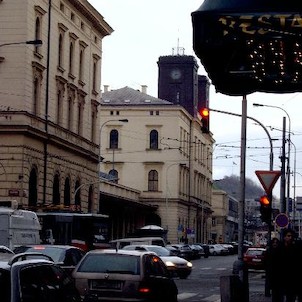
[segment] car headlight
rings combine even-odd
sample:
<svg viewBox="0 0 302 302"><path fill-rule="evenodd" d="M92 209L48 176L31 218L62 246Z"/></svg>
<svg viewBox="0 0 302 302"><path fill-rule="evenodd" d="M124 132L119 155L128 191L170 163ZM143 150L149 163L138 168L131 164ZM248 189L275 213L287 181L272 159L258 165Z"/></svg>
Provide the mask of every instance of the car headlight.
<svg viewBox="0 0 302 302"><path fill-rule="evenodd" d="M191 268L193 267L193 264L190 262L189 263L188 261L187 266Z"/></svg>
<svg viewBox="0 0 302 302"><path fill-rule="evenodd" d="M165 263L167 267L173 267L176 265L174 263L170 261L166 261Z"/></svg>

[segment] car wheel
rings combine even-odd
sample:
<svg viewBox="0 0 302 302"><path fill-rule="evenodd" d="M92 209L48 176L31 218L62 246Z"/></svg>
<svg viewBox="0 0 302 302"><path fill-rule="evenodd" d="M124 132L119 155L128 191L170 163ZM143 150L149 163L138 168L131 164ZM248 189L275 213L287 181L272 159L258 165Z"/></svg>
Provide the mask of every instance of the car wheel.
<svg viewBox="0 0 302 302"><path fill-rule="evenodd" d="M216 250L215 252L214 250L213 255L216 256L217 254Z"/></svg>
<svg viewBox="0 0 302 302"><path fill-rule="evenodd" d="M205 253L204 258L208 258L209 256L210 255L206 254Z"/></svg>

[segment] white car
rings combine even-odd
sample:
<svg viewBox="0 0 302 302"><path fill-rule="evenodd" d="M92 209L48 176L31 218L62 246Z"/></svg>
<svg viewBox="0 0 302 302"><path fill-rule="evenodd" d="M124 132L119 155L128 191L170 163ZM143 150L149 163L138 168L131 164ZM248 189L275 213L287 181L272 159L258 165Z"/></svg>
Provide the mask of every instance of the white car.
<svg viewBox="0 0 302 302"><path fill-rule="evenodd" d="M171 274L173 276L177 276L181 279L185 279L191 274L192 268L193 266L191 262L183 258L177 256L171 255L171 251L164 247L155 245L128 245L123 248L123 250L149 251L154 253L161 258L161 259L165 264L168 270Z"/></svg>
<svg viewBox="0 0 302 302"><path fill-rule="evenodd" d="M219 255L228 255L229 253L228 249L223 246L220 244L210 244L209 246L209 250L210 254L214 256Z"/></svg>

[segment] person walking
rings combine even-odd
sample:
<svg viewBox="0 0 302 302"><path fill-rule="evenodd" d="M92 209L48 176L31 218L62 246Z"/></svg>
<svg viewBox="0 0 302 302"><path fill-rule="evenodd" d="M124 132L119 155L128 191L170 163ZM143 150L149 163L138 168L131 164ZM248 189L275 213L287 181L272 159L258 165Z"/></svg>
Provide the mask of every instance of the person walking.
<svg viewBox="0 0 302 302"><path fill-rule="evenodd" d="M273 266L272 262L276 262L275 258L277 252L280 245L280 241L278 238L274 237L275 238L272 238L266 252L265 263L265 274L266 272L265 278L266 276L265 283L265 297L270 297L273 293L274 297L277 289L278 291L278 281L278 277L275 271L275 266Z"/></svg>
<svg viewBox="0 0 302 302"><path fill-rule="evenodd" d="M283 235L281 243L279 245L270 256L269 263L270 286L272 290L272 302L284 302L284 297L286 302L295 302L298 295L299 285L299 281L297 277L299 270L299 249L295 243L295 232L291 229L284 229L282 233Z"/></svg>

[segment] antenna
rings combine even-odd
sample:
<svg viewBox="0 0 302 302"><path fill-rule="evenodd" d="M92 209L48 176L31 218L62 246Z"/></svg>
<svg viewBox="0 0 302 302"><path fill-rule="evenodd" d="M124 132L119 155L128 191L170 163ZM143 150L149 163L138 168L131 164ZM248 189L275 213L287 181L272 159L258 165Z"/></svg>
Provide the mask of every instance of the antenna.
<svg viewBox="0 0 302 302"><path fill-rule="evenodd" d="M177 39L177 47L172 48L172 55L183 56L185 51L185 48L184 47L180 47L179 44L179 36Z"/></svg>

